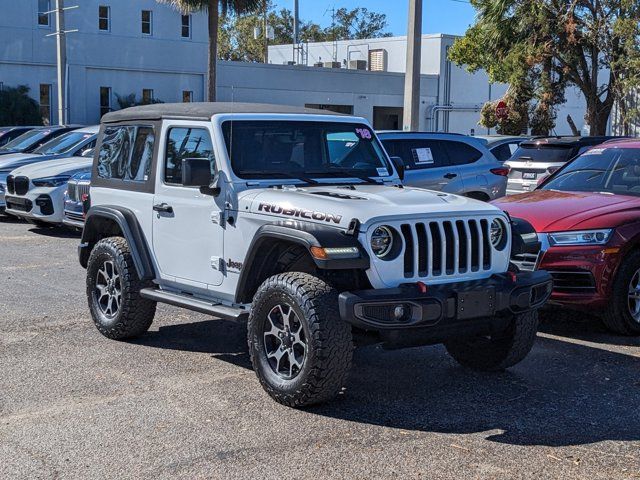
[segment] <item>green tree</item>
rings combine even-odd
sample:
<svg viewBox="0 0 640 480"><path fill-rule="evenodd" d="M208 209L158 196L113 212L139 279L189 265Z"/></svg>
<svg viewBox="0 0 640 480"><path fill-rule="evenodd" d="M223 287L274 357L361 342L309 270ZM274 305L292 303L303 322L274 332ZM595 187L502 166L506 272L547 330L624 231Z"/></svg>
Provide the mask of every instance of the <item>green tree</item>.
<svg viewBox="0 0 640 480"><path fill-rule="evenodd" d="M42 117L38 103L28 95L30 88L24 85L20 85L16 87L3 87L0 91L0 126L8 126L31 125L38 126L43 125Z"/></svg>
<svg viewBox="0 0 640 480"><path fill-rule="evenodd" d="M335 11L334 24L326 29L325 33L328 40L340 40L359 39L387 37L392 35L386 29L388 24L385 14L373 12L364 7L358 7L351 10L345 8L341 8Z"/></svg>
<svg viewBox="0 0 640 480"><path fill-rule="evenodd" d="M154 104L158 104L165 103L161 100L157 99L146 100L142 98L137 99L135 93L131 93L126 95L121 95L116 92L116 100L120 109L123 109L135 106Z"/></svg>
<svg viewBox="0 0 640 480"><path fill-rule="evenodd" d="M558 104L564 101L564 92L567 86L575 86L583 93L587 104L586 120L590 127L592 136L604 134L615 101L621 98L622 92L637 87L637 63L640 34L640 3L636 0L470 0L478 13L476 22L450 50L450 59L472 71L485 69L492 80L530 89L535 104L532 108L532 126L539 130L549 128L555 121L555 110Z"/></svg>
<svg viewBox="0 0 640 480"><path fill-rule="evenodd" d="M216 101L216 64L218 56L218 34L220 18L220 13L224 17L230 13L239 14L255 11L261 6L264 6L265 0L156 0L161 3L171 4L182 12L186 13L198 11L206 11L208 15L208 30L209 40L208 63L208 101Z"/></svg>

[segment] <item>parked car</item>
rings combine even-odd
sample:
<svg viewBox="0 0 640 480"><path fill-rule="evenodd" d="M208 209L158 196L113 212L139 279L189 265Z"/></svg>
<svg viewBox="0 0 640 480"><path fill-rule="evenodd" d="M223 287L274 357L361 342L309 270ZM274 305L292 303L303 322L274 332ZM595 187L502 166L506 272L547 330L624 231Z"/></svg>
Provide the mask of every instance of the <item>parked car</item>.
<svg viewBox="0 0 640 480"><path fill-rule="evenodd" d="M522 142L510 160L506 162L510 169L507 187L507 194L515 194L534 190L541 179L549 175L563 166L566 162L587 150L591 147L612 139L617 139L621 137L602 136L582 137L568 136L566 137L538 137Z"/></svg>
<svg viewBox="0 0 640 480"><path fill-rule="evenodd" d="M0 147L1 147L23 134L32 130L39 127L29 126L8 126L4 127L0 127Z"/></svg>
<svg viewBox="0 0 640 480"><path fill-rule="evenodd" d="M457 194L484 201L492 200L505 195L508 171L489 151L483 142L473 137L447 133L433 133L386 131L378 134L381 141L390 156L402 158L406 169L404 185Z"/></svg>
<svg viewBox="0 0 640 480"><path fill-rule="evenodd" d="M23 153L16 153L0 157L0 212L5 212L5 202L4 198L7 191L7 178L11 171L26 165L47 161L59 158L64 158L82 156L89 150L93 149L95 145L98 131L98 126L86 127L68 132L48 142L29 154Z"/></svg>
<svg viewBox="0 0 640 480"><path fill-rule="evenodd" d="M552 287L551 275L541 271L516 274L510 271L511 248L524 241L505 213L490 204L463 197L402 186L403 164L388 157L366 119L302 108L218 102L197 104L164 104L130 108L105 114L92 172L91 201L78 251L81 265L86 269L86 292L90 313L99 332L108 338L123 340L141 335L151 326L158 301L230 320L247 320L249 351L253 367L264 389L278 402L295 408L331 400L349 377L354 332L363 332L395 349L444 342L449 353L461 364L477 370L502 370L523 360L536 340L537 309L546 302Z"/></svg>
<svg viewBox="0 0 640 480"><path fill-rule="evenodd" d="M62 222L65 226L76 229L82 229L84 226L86 207L89 198L91 179L91 170L74 174L69 180L67 186L64 197L64 216Z"/></svg>
<svg viewBox="0 0 640 480"><path fill-rule="evenodd" d="M73 174L84 172L90 172L93 159L93 150L88 150L83 157L73 157L53 160L31 164L14 170L7 178L6 213L22 218L39 225L50 224L62 224L64 213L64 194L67 188L67 183Z"/></svg>
<svg viewBox="0 0 640 480"><path fill-rule="evenodd" d="M531 255L517 257L518 265L525 270L537 268L549 271L554 279L552 302L566 307L600 313L605 323L613 332L631 335L640 335L640 140L620 140L590 149L554 173L534 192L505 197L493 203L514 217L525 219L535 228L542 243L542 250L539 256Z"/></svg>
<svg viewBox="0 0 640 480"><path fill-rule="evenodd" d="M475 135L474 137L485 143L485 145L498 161L503 163L507 161L511 158L522 142L530 138L531 137L500 135Z"/></svg>
<svg viewBox="0 0 640 480"><path fill-rule="evenodd" d="M0 147L0 155L7 155L17 153L31 153L43 145L59 136L76 129L81 128L80 126L51 126L49 127L41 127L33 128L23 133L9 142Z"/></svg>

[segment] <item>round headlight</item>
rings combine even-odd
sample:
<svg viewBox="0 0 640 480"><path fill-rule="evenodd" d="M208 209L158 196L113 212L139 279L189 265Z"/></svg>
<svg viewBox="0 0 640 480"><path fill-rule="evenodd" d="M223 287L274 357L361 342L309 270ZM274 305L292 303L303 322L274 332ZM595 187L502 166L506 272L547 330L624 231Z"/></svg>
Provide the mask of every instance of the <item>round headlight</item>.
<svg viewBox="0 0 640 480"><path fill-rule="evenodd" d="M506 236L506 228L504 222L498 219L494 219L491 224L490 231L490 239L492 246L496 249L500 249Z"/></svg>
<svg viewBox="0 0 640 480"><path fill-rule="evenodd" d="M379 258L383 258L388 255L391 251L393 246L393 234L392 230L388 227L384 226L380 226L375 229L372 235L371 240L371 248L374 254Z"/></svg>

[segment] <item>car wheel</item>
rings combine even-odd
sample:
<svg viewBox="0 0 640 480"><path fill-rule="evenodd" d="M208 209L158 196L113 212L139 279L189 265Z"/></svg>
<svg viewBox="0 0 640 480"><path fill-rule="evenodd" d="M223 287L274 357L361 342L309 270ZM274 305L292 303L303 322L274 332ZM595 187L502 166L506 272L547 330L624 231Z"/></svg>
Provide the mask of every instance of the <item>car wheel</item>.
<svg viewBox="0 0 640 480"><path fill-rule="evenodd" d="M448 352L462 366L475 370L484 371L500 371L515 365L524 359L530 351L535 341L538 327L538 311L532 311L514 315L507 329L497 334L486 336L449 341L445 345Z"/></svg>
<svg viewBox="0 0 640 480"><path fill-rule="evenodd" d="M121 340L133 338L147 331L152 323L155 314L156 306L155 302L140 297L139 293L142 288L151 286L151 282L143 282L138 277L129 248L127 241L120 237L111 237L100 240L93 249L88 260L86 281L88 302L93 320L100 333L110 339Z"/></svg>
<svg viewBox="0 0 640 480"><path fill-rule="evenodd" d="M350 370L352 355L352 339L350 326L341 320L338 310L338 295L335 289L317 277L304 273L295 272L277 275L266 280L259 289L254 299L248 323L248 344L253 367L262 386L273 399L282 404L293 407L303 407L328 401L338 394L345 383Z"/></svg>
<svg viewBox="0 0 640 480"><path fill-rule="evenodd" d="M633 252L623 259L619 271L613 284L612 298L602 315L602 319L605 326L613 332L623 335L635 336L640 335L640 252Z"/></svg>

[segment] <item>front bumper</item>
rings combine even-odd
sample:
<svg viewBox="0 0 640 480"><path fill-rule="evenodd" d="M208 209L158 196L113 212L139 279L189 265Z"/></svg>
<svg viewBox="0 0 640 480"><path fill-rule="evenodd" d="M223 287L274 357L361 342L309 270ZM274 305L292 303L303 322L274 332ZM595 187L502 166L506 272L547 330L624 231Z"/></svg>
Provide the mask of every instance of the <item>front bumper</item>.
<svg viewBox="0 0 640 480"><path fill-rule="evenodd" d="M56 188L44 187L31 188L25 195L7 195L5 200L7 213L27 219L38 220L61 225L63 217L63 198L65 187L61 186Z"/></svg>
<svg viewBox="0 0 640 480"><path fill-rule="evenodd" d="M428 286L423 294L418 284L403 285L397 288L368 290L342 293L339 298L340 315L343 320L363 330L379 332L392 343L412 344L439 343L449 338L467 335L488 334L497 329L504 329L512 315L540 308L548 301L554 285L551 276L545 271L519 272L515 277L508 273L494 275L487 279L456 283Z"/></svg>

